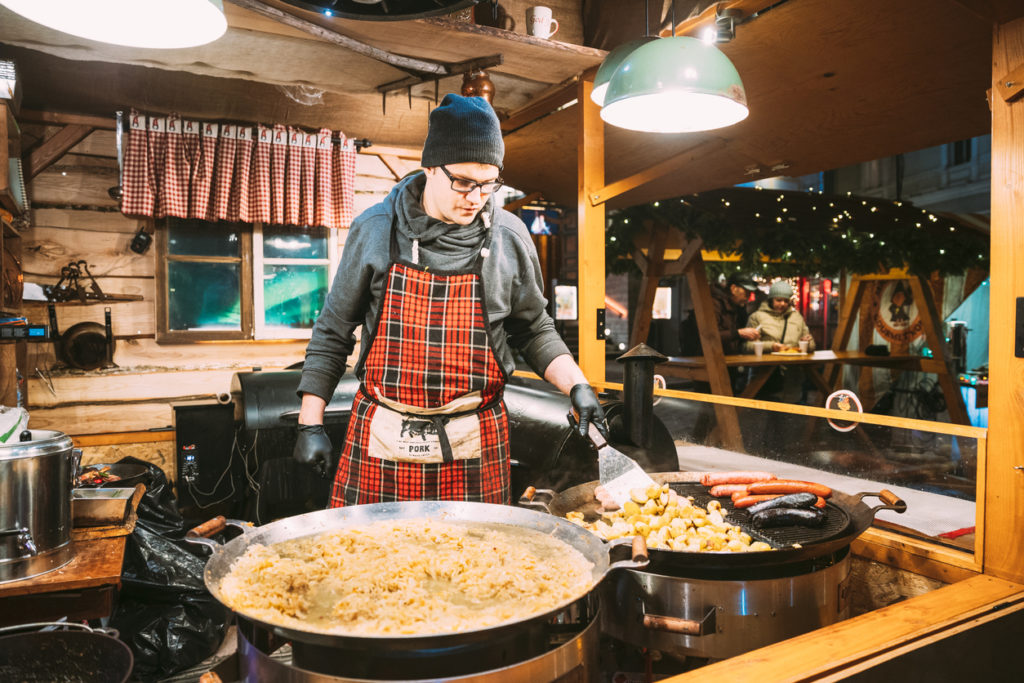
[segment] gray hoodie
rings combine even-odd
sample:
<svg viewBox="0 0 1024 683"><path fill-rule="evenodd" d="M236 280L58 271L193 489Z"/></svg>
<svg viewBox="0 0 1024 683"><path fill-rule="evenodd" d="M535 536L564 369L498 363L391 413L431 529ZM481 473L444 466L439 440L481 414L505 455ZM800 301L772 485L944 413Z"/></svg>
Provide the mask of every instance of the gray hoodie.
<svg viewBox="0 0 1024 683"><path fill-rule="evenodd" d="M298 392L314 394L329 401L354 348L356 328L364 324L363 342L355 373L362 380L363 365L380 308L389 264L389 243L392 218L397 214L399 256L411 262L413 238L419 238L419 265L439 270L469 270L488 231L493 231L489 255L484 261L482 272L489 331L498 361L509 375L516 367L511 347L518 349L531 367L541 376L553 358L570 352L556 332L541 288L542 274L534 246L525 225L512 214L494 206L493 196L470 225L464 226L446 224L425 214L421 201L426 176L419 172L399 182L384 200L363 212L354 220L344 248L342 260L306 350L305 361Z"/></svg>

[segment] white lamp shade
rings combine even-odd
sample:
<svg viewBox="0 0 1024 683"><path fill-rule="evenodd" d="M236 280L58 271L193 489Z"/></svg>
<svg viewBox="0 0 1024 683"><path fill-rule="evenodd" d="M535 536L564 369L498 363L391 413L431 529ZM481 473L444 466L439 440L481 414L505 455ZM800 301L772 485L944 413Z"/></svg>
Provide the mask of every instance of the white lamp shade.
<svg viewBox="0 0 1024 683"><path fill-rule="evenodd" d="M728 58L717 48L690 37L668 37L640 46L625 57L610 79L601 114L603 121L615 126L644 132L677 133L716 129L734 124L746 118L749 112L744 89L738 73Z"/></svg>
<svg viewBox="0 0 1024 683"><path fill-rule="evenodd" d="M227 27L222 0L0 0L0 4L28 19L59 31L96 41L131 47L148 48L179 48L192 47L211 42L223 35Z"/></svg>

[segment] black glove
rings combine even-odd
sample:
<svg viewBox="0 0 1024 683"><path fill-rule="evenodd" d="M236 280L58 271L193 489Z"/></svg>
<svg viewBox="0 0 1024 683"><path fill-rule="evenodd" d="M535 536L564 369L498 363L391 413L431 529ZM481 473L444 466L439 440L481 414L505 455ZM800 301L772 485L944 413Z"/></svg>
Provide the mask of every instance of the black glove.
<svg viewBox="0 0 1024 683"><path fill-rule="evenodd" d="M607 439L608 435L605 414L592 387L584 382L572 387L569 396L573 409L576 414L578 423L578 430L581 436L586 438L591 422L595 425L600 433Z"/></svg>
<svg viewBox="0 0 1024 683"><path fill-rule="evenodd" d="M326 477L328 464L331 462L332 446L322 424L312 425L298 424L297 440L293 452L293 458L299 462L312 466L318 472L321 477Z"/></svg>

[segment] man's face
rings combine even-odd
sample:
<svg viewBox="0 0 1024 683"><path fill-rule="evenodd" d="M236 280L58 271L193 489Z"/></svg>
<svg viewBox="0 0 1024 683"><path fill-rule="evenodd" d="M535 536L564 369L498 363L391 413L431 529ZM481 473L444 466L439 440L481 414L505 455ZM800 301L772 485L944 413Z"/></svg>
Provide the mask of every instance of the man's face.
<svg viewBox="0 0 1024 683"><path fill-rule="evenodd" d="M423 197L424 210L432 217L450 224L467 225L473 221L491 194L475 184L482 183L500 182L498 168L493 165L477 163L458 163L424 169L426 181ZM469 192L459 192L453 186L458 187L474 186Z"/></svg>
<svg viewBox="0 0 1024 683"><path fill-rule="evenodd" d="M744 287L734 284L730 285L730 292L735 303L739 304L746 303L749 298L749 292Z"/></svg>
<svg viewBox="0 0 1024 683"><path fill-rule="evenodd" d="M773 298L771 301L771 308L777 312L784 312L789 305L791 301L787 298Z"/></svg>

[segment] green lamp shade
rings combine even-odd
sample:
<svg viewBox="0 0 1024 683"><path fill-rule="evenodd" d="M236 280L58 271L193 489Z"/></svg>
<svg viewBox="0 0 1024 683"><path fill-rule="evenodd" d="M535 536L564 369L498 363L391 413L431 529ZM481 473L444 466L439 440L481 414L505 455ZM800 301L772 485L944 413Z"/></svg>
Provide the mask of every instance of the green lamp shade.
<svg viewBox="0 0 1024 683"><path fill-rule="evenodd" d="M605 122L618 127L645 132L678 133L716 129L734 124L746 118L749 112L744 89L738 73L731 62L720 50L697 39L688 37L670 37L656 40L636 48L623 60L610 79L600 116Z"/></svg>
<svg viewBox="0 0 1024 683"><path fill-rule="evenodd" d="M645 36L645 37L624 43L614 48L606 57L600 66L595 77L590 97L600 107L604 104L605 95L612 76L626 57L639 47L652 41L658 40L657 36Z"/></svg>

